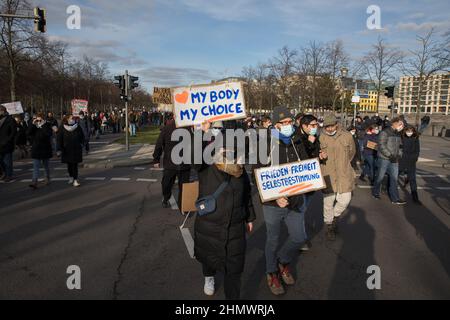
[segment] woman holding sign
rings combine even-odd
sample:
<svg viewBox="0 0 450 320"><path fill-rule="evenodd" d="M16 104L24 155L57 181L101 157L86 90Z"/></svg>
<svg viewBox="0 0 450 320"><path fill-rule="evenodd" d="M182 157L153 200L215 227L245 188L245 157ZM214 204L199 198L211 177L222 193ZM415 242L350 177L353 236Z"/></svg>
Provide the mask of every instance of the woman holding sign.
<svg viewBox="0 0 450 320"><path fill-rule="evenodd" d="M252 223L256 218L251 199L251 188L249 179L243 166L233 159L227 159L224 151L216 155L214 164L197 166L199 181L199 200L196 205L199 210L195 223L195 257L202 264L205 281L204 291L206 295L212 296L215 292L215 276L217 271L224 273L224 290L226 299L240 299L241 275L244 269L246 246L246 231L252 232L253 227ZM214 206L210 206L212 200Z"/></svg>

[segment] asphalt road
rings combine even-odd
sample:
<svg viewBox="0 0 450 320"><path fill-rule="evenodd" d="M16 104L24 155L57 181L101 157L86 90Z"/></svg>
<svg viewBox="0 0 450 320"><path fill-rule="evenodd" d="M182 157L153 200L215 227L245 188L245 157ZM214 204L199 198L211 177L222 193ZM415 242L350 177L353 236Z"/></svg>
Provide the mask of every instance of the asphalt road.
<svg viewBox="0 0 450 320"><path fill-rule="evenodd" d="M67 185L65 167L56 161L52 163L54 183L34 191L28 188L31 166L28 162L16 166L17 182L0 185L0 299L222 299L223 295L220 280L218 293L212 298L203 295L203 280L200 264L190 258L179 229L184 219L176 209L161 209L161 196L160 185L162 172L145 167L108 169L82 169L80 173L82 186L77 188ZM242 299L450 299L450 170L436 167L421 165L419 182L422 207L412 204L408 193L403 197L410 202L402 208L392 205L385 194L380 202L371 198L368 186L360 185L355 191L351 205L340 225L341 234L335 242L326 241L323 225L321 195L317 193L307 215L307 228L313 243L312 251L299 255L295 269L296 285L288 288L286 296L276 298L271 295L265 283L264 264L265 227L259 209L255 231L248 239L247 261L242 283ZM81 267L82 290L68 290L66 269L70 264ZM367 266L378 265L381 270L381 290L367 290ZM192 230L194 219L189 219L187 226ZM441 153L450 153L446 150L439 149Z"/></svg>

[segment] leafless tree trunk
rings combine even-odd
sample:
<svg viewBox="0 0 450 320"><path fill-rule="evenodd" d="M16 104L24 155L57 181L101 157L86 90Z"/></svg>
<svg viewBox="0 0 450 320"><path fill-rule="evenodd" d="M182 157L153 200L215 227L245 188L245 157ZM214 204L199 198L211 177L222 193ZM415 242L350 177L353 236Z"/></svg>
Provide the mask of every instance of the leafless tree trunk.
<svg viewBox="0 0 450 320"><path fill-rule="evenodd" d="M377 101L376 112L379 113L380 94L382 90L383 84L391 78L391 74L397 66L401 64L404 55L398 50L388 45L383 38L378 38L377 43L372 46L372 50L363 57L362 63L365 71L370 80L375 84L377 93Z"/></svg>
<svg viewBox="0 0 450 320"><path fill-rule="evenodd" d="M410 54L402 66L405 73L418 79L418 86L416 106L416 125L418 126L420 122L421 105L420 101L423 94L427 93L427 84L429 79L438 72L448 70L450 67L450 38L445 38L441 41L439 41L435 38L436 34L435 30L432 28L423 36L417 35L418 48L415 50L410 50Z"/></svg>

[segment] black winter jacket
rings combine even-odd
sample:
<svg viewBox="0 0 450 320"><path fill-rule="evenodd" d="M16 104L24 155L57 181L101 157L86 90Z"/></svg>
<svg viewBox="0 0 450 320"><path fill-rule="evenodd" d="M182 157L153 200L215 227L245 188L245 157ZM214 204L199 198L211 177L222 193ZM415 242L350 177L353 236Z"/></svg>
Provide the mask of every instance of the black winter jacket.
<svg viewBox="0 0 450 320"><path fill-rule="evenodd" d="M173 148L181 142L175 141L171 141L172 133L177 129L174 121L172 121L162 128L158 139L155 148L153 156L154 160L152 161L155 163L159 163L163 154L164 154L163 165L164 169L175 170L190 170L190 164L182 164L178 165L174 164L171 157ZM182 130L189 130L187 129L179 129Z"/></svg>
<svg viewBox="0 0 450 320"><path fill-rule="evenodd" d="M28 133L32 144L32 148L31 155L33 159L48 159L52 158L53 154L51 140L53 133L52 127L51 123L47 122L40 128L33 124L30 127Z"/></svg>
<svg viewBox="0 0 450 320"><path fill-rule="evenodd" d="M67 130L64 125L58 130L57 141L57 150L62 152L61 159L63 163L82 163L82 146L84 142L84 136L82 130L78 125L75 130L71 131Z"/></svg>
<svg viewBox="0 0 450 320"><path fill-rule="evenodd" d="M248 176L245 170L242 176L238 178L233 177L217 169L215 165L209 166L202 166L199 172L199 196L201 197L213 194L225 180L230 179L229 184L223 193L217 198L217 208L215 212L205 216L197 216L195 223L195 256L198 261L212 269L217 271L221 271L228 274L239 274L243 272L245 259L246 245L246 223L251 222L255 220L255 214L252 203L251 196L251 188Z"/></svg>
<svg viewBox="0 0 450 320"><path fill-rule="evenodd" d="M16 122L11 116L7 115L2 119L0 119L0 154L8 154L13 152L15 148L15 137L17 133Z"/></svg>
<svg viewBox="0 0 450 320"><path fill-rule="evenodd" d="M400 161L399 165L402 170L408 169L415 168L420 154L420 143L419 138L418 136L414 137L415 136L409 137L406 136L402 138L403 144L403 155Z"/></svg>

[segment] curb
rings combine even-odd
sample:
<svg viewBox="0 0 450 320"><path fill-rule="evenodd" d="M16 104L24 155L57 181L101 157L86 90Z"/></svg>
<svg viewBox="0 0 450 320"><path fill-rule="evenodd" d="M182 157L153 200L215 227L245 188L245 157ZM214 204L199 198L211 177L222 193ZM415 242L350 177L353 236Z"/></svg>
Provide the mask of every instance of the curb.
<svg viewBox="0 0 450 320"><path fill-rule="evenodd" d="M144 160L131 162L130 161L122 162L116 162L108 161L96 163L87 163L83 164L83 168L90 169L102 169L123 168L139 166L142 166L149 165L153 163L152 159L148 160Z"/></svg>

